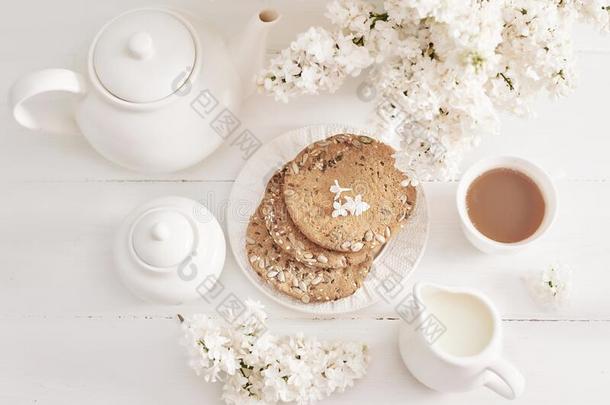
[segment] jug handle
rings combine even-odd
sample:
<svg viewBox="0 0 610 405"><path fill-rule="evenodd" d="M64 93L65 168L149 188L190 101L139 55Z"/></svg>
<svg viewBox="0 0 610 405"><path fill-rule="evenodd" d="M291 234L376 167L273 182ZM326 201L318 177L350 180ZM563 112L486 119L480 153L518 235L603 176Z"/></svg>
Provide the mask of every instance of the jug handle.
<svg viewBox="0 0 610 405"><path fill-rule="evenodd" d="M12 86L9 96L9 102L12 108L14 117L19 124L26 128L36 130L41 129L59 133L78 133L73 117L56 117L58 118L52 127L45 128L30 110L23 104L28 100L38 95L49 92L65 92L77 95L84 95L86 91L86 84L84 78L79 74L70 70L64 69L47 69L28 74L20 79Z"/></svg>
<svg viewBox="0 0 610 405"><path fill-rule="evenodd" d="M495 392L507 399L515 399L523 393L525 386L525 380L523 376L513 364L503 359L497 359L486 369L493 374L491 379L485 383L485 386Z"/></svg>

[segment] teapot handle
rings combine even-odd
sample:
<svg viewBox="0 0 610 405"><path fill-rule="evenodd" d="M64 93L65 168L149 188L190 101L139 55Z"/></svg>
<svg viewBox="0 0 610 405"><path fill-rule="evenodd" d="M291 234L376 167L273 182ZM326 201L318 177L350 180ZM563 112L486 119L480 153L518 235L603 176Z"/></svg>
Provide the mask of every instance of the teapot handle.
<svg viewBox="0 0 610 405"><path fill-rule="evenodd" d="M523 375L519 372L515 366L506 360L502 359L496 359L491 365L487 367L487 370L493 373L491 378L485 383L485 386L505 398L510 399L515 399L523 393L525 386L525 381Z"/></svg>
<svg viewBox="0 0 610 405"><path fill-rule="evenodd" d="M14 117L19 124L26 128L36 130L41 129L57 133L79 133L72 114L58 114L53 117L52 125L44 125L39 117L37 118L33 112L24 105L26 101L38 95L49 92L65 92L83 96L86 92L86 84L84 78L79 74L70 70L64 69L47 69L28 74L20 79L12 86L9 96L9 102L12 108Z"/></svg>

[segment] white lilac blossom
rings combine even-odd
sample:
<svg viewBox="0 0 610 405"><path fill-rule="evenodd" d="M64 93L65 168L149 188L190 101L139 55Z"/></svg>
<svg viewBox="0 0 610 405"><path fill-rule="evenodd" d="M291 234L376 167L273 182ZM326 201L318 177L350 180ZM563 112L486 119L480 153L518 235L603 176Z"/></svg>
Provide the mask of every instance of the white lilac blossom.
<svg viewBox="0 0 610 405"><path fill-rule="evenodd" d="M529 291L533 299L544 307L555 309L565 305L569 302L572 286L572 271L569 267L555 264L541 270L534 270L529 273L525 280Z"/></svg>
<svg viewBox="0 0 610 405"><path fill-rule="evenodd" d="M344 217L348 215L347 205L343 203L342 204L340 200L335 200L333 203L333 208L332 215L331 213L332 218Z"/></svg>
<svg viewBox="0 0 610 405"><path fill-rule="evenodd" d="M276 336L267 331L266 321L267 316L259 302L246 301L246 311L237 321L229 325L205 315L197 315L184 319L182 326L184 333L183 344L188 350L190 367L207 382L221 381L223 385L222 399L228 404L272 404L280 402L294 402L298 404L310 404L323 399L335 392L342 392L365 375L368 362L368 351L365 345L352 342L331 342L305 337L300 334L293 336Z"/></svg>
<svg viewBox="0 0 610 405"><path fill-rule="evenodd" d="M455 178L463 152L477 145L481 135L498 133L499 129L497 111L505 111L526 116L532 114L532 103L541 93L554 97L566 95L575 85L571 32L577 21L594 24L604 31L610 31L610 0L385 0L380 10L365 0L335 0L328 7L327 16L335 28L331 30L315 27L299 35L289 48L283 50L258 77L259 87L283 101L300 94L313 94L336 91L347 77L357 75L368 68L368 80L376 95L376 109L372 115L374 123L386 138L396 137L401 149L396 155L398 168L423 180Z"/></svg>
<svg viewBox="0 0 610 405"><path fill-rule="evenodd" d="M337 180L335 178L334 183L330 188L330 192L334 194L335 194L334 199L335 201L338 200L343 192L347 192L352 190L351 188L347 188L341 187Z"/></svg>
<svg viewBox="0 0 610 405"><path fill-rule="evenodd" d="M345 192L352 191L352 189L341 187L336 178L330 188L330 192L334 194L333 203L333 210L331 214L332 218L343 217L348 216L346 215L360 216L370 208L369 204L362 200L362 195L360 194L356 195L355 197L345 196L343 204L341 201L341 194Z"/></svg>
<svg viewBox="0 0 610 405"><path fill-rule="evenodd" d="M344 207L351 215L356 216L360 216L370 208L369 204L362 200L362 195L358 193L355 197L345 196L345 202Z"/></svg>

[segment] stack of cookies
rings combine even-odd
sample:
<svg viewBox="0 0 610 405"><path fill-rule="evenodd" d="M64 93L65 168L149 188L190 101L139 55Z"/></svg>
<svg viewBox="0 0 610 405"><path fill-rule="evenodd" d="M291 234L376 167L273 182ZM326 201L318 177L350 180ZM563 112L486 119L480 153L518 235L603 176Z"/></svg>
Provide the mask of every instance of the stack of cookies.
<svg viewBox="0 0 610 405"><path fill-rule="evenodd" d="M261 203L251 218L247 229L246 252L252 268L260 277L279 291L305 303L331 301L350 296L360 288L370 269L374 258L381 249L399 230L414 208L416 191L404 174L395 168L392 148L370 137L342 134L309 145L274 174L268 183Z"/></svg>

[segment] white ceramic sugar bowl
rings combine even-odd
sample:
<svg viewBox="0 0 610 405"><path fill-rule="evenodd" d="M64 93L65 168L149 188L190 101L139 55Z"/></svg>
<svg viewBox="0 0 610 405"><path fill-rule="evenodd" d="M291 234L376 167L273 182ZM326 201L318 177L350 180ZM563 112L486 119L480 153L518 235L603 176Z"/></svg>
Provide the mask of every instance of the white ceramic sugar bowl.
<svg viewBox="0 0 610 405"><path fill-rule="evenodd" d="M137 208L128 215L119 229L114 248L115 262L119 275L128 288L137 296L148 301L166 304L179 304L200 298L202 288L210 288L220 275L224 264L226 251L224 234L217 220L205 206L191 199L170 196L153 200Z"/></svg>

